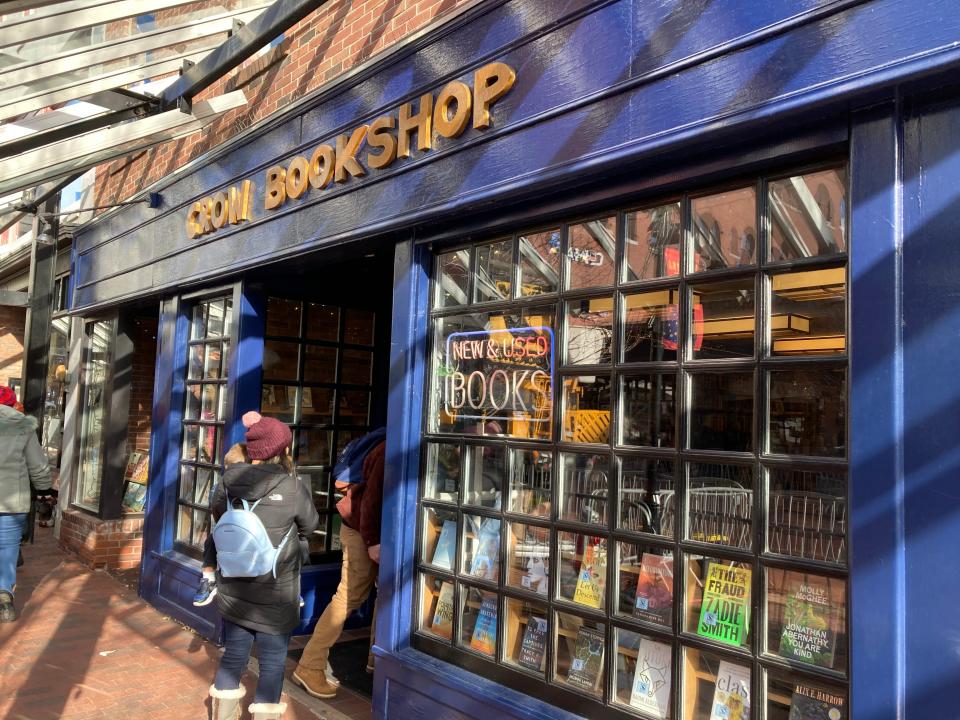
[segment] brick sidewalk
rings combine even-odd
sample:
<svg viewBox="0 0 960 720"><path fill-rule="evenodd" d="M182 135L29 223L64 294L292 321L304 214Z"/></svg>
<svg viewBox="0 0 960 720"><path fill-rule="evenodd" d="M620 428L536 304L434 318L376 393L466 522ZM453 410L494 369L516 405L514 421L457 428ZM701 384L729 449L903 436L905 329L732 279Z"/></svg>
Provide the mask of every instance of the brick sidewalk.
<svg viewBox="0 0 960 720"><path fill-rule="evenodd" d="M123 718L142 720L184 720L206 718L210 710L207 695L221 652L219 648L157 612L107 573L89 570L58 549L49 529L37 528L36 544L24 548L25 565L18 570L17 605L22 614L17 622L0 626L0 717L9 720L85 720ZM349 720L348 716L359 717L347 696L336 700L333 705L322 703L288 687L286 720ZM248 671L243 678L250 703L255 679Z"/></svg>

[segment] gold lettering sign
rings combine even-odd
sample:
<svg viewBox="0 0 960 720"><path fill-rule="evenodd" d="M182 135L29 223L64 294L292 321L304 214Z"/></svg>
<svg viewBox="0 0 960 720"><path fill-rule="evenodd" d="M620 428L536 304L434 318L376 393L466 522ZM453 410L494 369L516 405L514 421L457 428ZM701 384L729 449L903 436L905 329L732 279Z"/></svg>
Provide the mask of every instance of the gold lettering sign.
<svg viewBox="0 0 960 720"><path fill-rule="evenodd" d="M214 231L230 224L238 224L252 219L252 209L254 190L252 180L244 180L239 187L233 186L226 192L222 191L193 203L187 215L186 227L188 236L192 239Z"/></svg>

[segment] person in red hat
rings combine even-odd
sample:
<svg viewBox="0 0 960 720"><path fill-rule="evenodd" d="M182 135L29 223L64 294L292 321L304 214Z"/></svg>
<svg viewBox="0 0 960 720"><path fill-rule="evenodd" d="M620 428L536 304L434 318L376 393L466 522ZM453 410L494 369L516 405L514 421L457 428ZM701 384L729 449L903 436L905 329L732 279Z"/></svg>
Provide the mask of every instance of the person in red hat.
<svg viewBox="0 0 960 720"><path fill-rule="evenodd" d="M16 620L18 615L14 602L17 560L30 506L31 486L37 491L51 489L52 482L47 459L38 441L36 432L37 424L35 418L26 416L14 409L17 399L14 391L8 387L0 387L0 622L11 622Z"/></svg>
<svg viewBox="0 0 960 720"><path fill-rule="evenodd" d="M255 720L275 720L281 718L287 706L280 702L287 650L291 632L300 622L299 604L301 556L296 534L308 535L318 526L319 518L309 491L296 475L290 452L292 437L289 427L275 419L250 412L244 415L246 453L251 462L229 465L214 492L211 504L212 517L217 520L243 500L262 523L273 548L279 548L274 571L255 577L224 577L218 565L216 603L224 619L225 649L210 692L214 720L233 720L240 717L240 703L245 693L239 679L249 659L253 644L257 643L260 674L257 682L254 703L248 708Z"/></svg>

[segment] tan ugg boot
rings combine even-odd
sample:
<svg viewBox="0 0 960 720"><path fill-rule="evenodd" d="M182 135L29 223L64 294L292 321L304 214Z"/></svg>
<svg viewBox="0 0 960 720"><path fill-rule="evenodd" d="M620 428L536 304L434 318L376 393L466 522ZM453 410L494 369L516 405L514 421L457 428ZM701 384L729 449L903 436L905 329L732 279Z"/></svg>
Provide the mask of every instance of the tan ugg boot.
<svg viewBox="0 0 960 720"><path fill-rule="evenodd" d="M254 720L280 720L285 712L287 707L287 703L254 703L247 708Z"/></svg>
<svg viewBox="0 0 960 720"><path fill-rule="evenodd" d="M240 720L242 711L241 705L241 701L245 693L244 687L220 690L211 685L209 689L209 693L211 698L211 720Z"/></svg>

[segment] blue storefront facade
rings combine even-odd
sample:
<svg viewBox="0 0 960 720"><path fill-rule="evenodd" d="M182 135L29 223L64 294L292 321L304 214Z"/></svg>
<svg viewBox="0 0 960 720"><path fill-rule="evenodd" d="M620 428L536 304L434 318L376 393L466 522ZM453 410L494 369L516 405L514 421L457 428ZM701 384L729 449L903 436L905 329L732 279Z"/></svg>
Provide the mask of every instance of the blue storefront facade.
<svg viewBox="0 0 960 720"><path fill-rule="evenodd" d="M394 718L712 717L911 719L954 718L960 675L957 465L955 404L960 250L950 243L960 216L960 14L945 0L484 1L188 165L159 184L163 207L130 206L82 227L73 244L72 312L90 322L146 308L159 315L141 595L207 636L217 635L216 613L191 606L205 517L199 476L215 479L224 450L242 438L241 414L253 407L290 421L328 524L303 575L305 633L320 614L339 578L329 465L340 446L369 427L387 425L387 454L377 626L374 714ZM664 612L654 614L637 588L651 576L668 577ZM546 478L540 504L518 500L525 467ZM494 536L492 574L478 569L483 535ZM530 557L547 568L531 576ZM649 566L668 557L666 574Z"/></svg>

